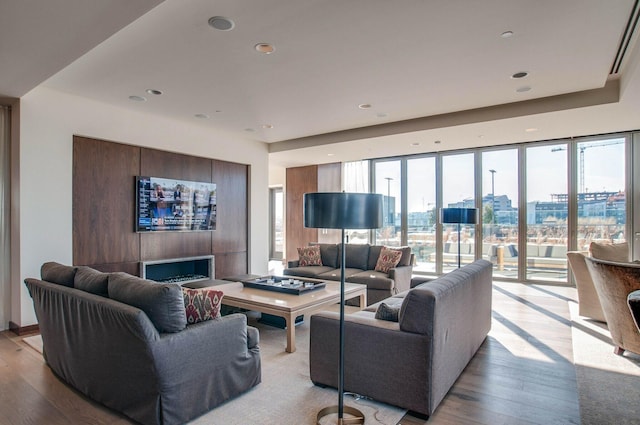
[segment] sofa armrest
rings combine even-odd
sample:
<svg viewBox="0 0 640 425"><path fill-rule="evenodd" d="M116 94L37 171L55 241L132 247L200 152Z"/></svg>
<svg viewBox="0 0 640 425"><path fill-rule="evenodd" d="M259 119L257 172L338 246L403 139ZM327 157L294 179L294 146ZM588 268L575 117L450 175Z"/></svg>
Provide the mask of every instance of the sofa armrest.
<svg viewBox="0 0 640 425"><path fill-rule="evenodd" d="M299 260L292 260L287 262L287 268L292 268L299 267Z"/></svg>
<svg viewBox="0 0 640 425"><path fill-rule="evenodd" d="M248 348L251 349L259 347L260 338L259 337L259 332L257 328L251 326L247 326L247 328Z"/></svg>
<svg viewBox="0 0 640 425"><path fill-rule="evenodd" d="M407 266L400 266L389 270L389 278L393 279L395 283L395 289L396 293L404 292L410 289L412 273L413 265Z"/></svg>

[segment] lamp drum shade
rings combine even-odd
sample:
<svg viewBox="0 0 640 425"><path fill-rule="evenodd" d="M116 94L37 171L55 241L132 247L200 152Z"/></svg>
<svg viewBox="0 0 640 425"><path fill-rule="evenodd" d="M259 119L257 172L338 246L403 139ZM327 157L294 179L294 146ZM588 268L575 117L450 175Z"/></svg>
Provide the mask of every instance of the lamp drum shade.
<svg viewBox="0 0 640 425"><path fill-rule="evenodd" d="M304 194L304 226L308 228L343 229L371 229L383 227L383 208L382 195L369 193L323 192Z"/></svg>
<svg viewBox="0 0 640 425"><path fill-rule="evenodd" d="M444 223L472 224L476 224L478 221L478 208L441 208L441 222Z"/></svg>

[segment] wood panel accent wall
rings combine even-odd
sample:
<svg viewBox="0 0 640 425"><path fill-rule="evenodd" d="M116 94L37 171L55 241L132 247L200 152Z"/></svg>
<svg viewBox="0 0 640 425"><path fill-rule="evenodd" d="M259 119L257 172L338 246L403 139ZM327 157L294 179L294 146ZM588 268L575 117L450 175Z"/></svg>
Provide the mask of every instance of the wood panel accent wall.
<svg viewBox="0 0 640 425"><path fill-rule="evenodd" d="M331 164L315 165L300 167L287 168L286 173L285 200L286 206L286 248L285 259L290 260L298 259L297 248L322 240L324 242L339 242L340 232L335 240L335 232L320 235L319 229L304 228L303 211L303 193L322 191L341 191L341 167L340 163Z"/></svg>
<svg viewBox="0 0 640 425"><path fill-rule="evenodd" d="M174 153L82 137L74 136L73 145L73 264L78 265L88 265L102 271L123 271L139 275L139 261L215 254L216 278L248 273L248 166L219 160ZM139 175L217 183L217 227L215 231L135 233L135 177Z"/></svg>

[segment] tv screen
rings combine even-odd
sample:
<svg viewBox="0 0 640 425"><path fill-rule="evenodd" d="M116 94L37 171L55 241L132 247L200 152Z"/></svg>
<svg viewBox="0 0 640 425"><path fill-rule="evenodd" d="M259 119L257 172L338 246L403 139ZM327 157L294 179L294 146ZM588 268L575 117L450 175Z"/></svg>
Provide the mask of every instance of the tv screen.
<svg viewBox="0 0 640 425"><path fill-rule="evenodd" d="M144 176L137 176L136 181L137 194L136 207L136 232L163 231L197 231L216 230L216 183L200 182Z"/></svg>

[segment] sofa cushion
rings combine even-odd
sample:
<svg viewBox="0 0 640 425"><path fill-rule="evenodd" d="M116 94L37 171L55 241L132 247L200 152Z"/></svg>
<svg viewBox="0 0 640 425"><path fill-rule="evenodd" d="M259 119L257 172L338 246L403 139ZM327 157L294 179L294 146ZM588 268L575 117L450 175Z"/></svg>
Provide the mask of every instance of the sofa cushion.
<svg viewBox="0 0 640 425"><path fill-rule="evenodd" d="M182 287L187 324L191 324L213 319L220 317L220 307L224 292L215 290L211 288L205 288L193 289Z"/></svg>
<svg viewBox="0 0 640 425"><path fill-rule="evenodd" d="M335 270L328 271L317 276L320 280L321 279L336 281L340 281L341 277L341 269L333 269ZM351 278L354 276L364 272L364 270L360 269L349 268L345 268L345 279L351 282Z"/></svg>
<svg viewBox="0 0 640 425"><path fill-rule="evenodd" d="M296 267L288 268L283 271L283 275L288 276L294 276L315 278L325 273L330 272L336 269L332 267L322 266L306 266L304 267Z"/></svg>
<svg viewBox="0 0 640 425"><path fill-rule="evenodd" d="M393 279L389 278L387 274L385 273L373 271L361 271L359 272L348 276L347 280L352 283L365 284L368 289L374 289L391 291L395 287L395 283Z"/></svg>
<svg viewBox="0 0 640 425"><path fill-rule="evenodd" d="M56 262L46 262L41 267L41 279L45 281L69 287L74 287L74 279L77 269L76 267L64 265Z"/></svg>
<svg viewBox="0 0 640 425"><path fill-rule="evenodd" d="M591 242L589 249L591 256L597 259L616 262L629 262L628 243L608 244L603 244L595 242Z"/></svg>
<svg viewBox="0 0 640 425"><path fill-rule="evenodd" d="M298 265L301 267L306 266L323 266L320 253L320 246L313 246L297 248L299 259Z"/></svg>
<svg viewBox="0 0 640 425"><path fill-rule="evenodd" d="M384 273L388 273L390 269L396 267L400 260L402 256L402 251L393 249L387 247L383 247L378 258L376 265L374 270L380 272Z"/></svg>
<svg viewBox="0 0 640 425"><path fill-rule="evenodd" d="M108 294L110 298L138 308L144 311L159 332L178 332L184 329L187 323L184 305L184 299L181 288L178 284L170 283L157 283L127 274L127 273L118 272L109 274L108 285Z"/></svg>
<svg viewBox="0 0 640 425"><path fill-rule="evenodd" d="M109 274L101 272L86 266L79 266L75 275L74 282L74 287L81 290L98 295L108 297L108 278Z"/></svg>
<svg viewBox="0 0 640 425"><path fill-rule="evenodd" d="M367 244L345 244L345 252L346 256L345 261L345 267L363 270L367 270L368 268L369 248L371 247ZM338 267L341 263L341 248L339 248L339 256Z"/></svg>
<svg viewBox="0 0 640 425"><path fill-rule="evenodd" d="M388 306L385 302L381 302L378 306L375 314L375 318L378 319L387 321L398 322L399 318L399 314L400 308L399 306Z"/></svg>
<svg viewBox="0 0 640 425"><path fill-rule="evenodd" d="M315 245L320 246L320 250L322 265L334 268L340 267L338 259L339 248L338 244L333 244L319 243Z"/></svg>

